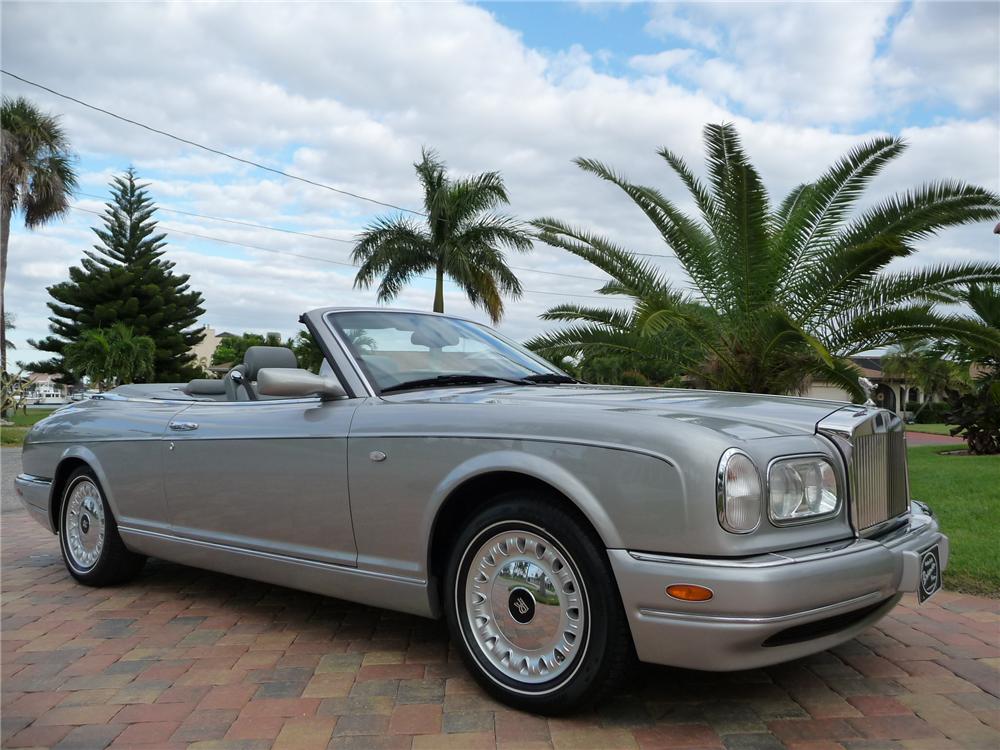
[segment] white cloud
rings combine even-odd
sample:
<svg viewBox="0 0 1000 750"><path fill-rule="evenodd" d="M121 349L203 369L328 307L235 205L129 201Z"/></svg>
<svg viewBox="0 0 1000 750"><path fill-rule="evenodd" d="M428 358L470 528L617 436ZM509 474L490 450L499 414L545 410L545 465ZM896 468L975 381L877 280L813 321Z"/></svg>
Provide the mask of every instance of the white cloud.
<svg viewBox="0 0 1000 750"><path fill-rule="evenodd" d="M666 28L682 28L685 21L700 29L717 29L711 44L702 44L717 53L689 70L692 80L719 100L739 106L743 111L762 118L807 123L838 123L858 121L875 108L872 61L878 41L884 34L895 3L706 3L654 11L653 32ZM674 34L692 41L690 35Z"/></svg>
<svg viewBox="0 0 1000 750"><path fill-rule="evenodd" d="M878 117L897 118L899 108L916 103L956 107L970 114L1000 116L1000 6L995 2L940 2L925 0L905 4L893 2L843 3L812 2L755 3L737 2L655 5L646 31L659 38L683 40L704 48L705 60L683 68L689 79L718 102L734 106L757 118L816 124L851 124Z"/></svg>
<svg viewBox="0 0 1000 750"><path fill-rule="evenodd" d="M774 196L814 176L873 129L850 133L849 123L875 108L873 55L894 7L792 5L746 8L683 6L682 11L654 8L649 30L699 46L632 58L639 80L595 70L597 51L575 46L547 58L480 7L459 5L311 4L71 4L63 6L7 3L2 28L5 67L84 99L225 150L392 204L420 207L412 166L423 144L436 147L456 174L501 169L512 197L511 213L525 217L552 215L599 230L637 251L667 252L641 213L614 187L581 173L570 161L580 155L600 158L638 181L656 185L686 206L688 197L654 150L667 145L701 169L701 127L707 122L736 121ZM100 193L111 175L134 163L162 206L348 238L381 208L227 161L5 80L5 93L23 93L64 116L65 127L84 158L86 192ZM218 328L293 331L303 309L330 304L372 304L373 292L353 290L350 268L213 243L174 233L169 253L206 298L206 320ZM876 185L879 194L941 175L997 184L997 117L978 116L926 125L901 123L914 147ZM74 213L67 221L30 234L16 227L11 245L8 307L18 314L18 358L25 358L24 339L45 335L45 286L57 282L94 241L87 227L97 217ZM504 332L524 338L546 327L536 317L551 304L571 300L590 305L599 281L548 276L539 270L600 277L600 272L564 253L540 246L533 254L512 259L530 293L509 307ZM162 212L163 225L283 251L346 261L349 245L223 224ZM948 235L928 249L990 257L996 246L973 229ZM712 57L696 87L680 85L673 72L687 71L695 55ZM421 281L400 297L399 305L429 307L432 288ZM447 309L485 319L449 289ZM675 260L663 260L665 271L682 283ZM915 71L934 54L927 50L911 64Z"/></svg>
<svg viewBox="0 0 1000 750"><path fill-rule="evenodd" d="M964 111L987 111L997 115L1000 111L1000 3L991 2L919 2L914 4L899 22L892 35L887 54L876 62L876 70L885 89L891 93L893 104L903 104L913 101L950 103Z"/></svg>
<svg viewBox="0 0 1000 750"><path fill-rule="evenodd" d="M646 24L645 31L652 36L664 39L675 38L706 49L717 50L720 44L719 36L709 23L695 22L679 13L679 3L662 3L654 6L651 19Z"/></svg>
<svg viewBox="0 0 1000 750"><path fill-rule="evenodd" d="M676 48L653 54L632 56L629 60L629 66L643 73L656 74L664 73L678 66L688 62L695 56L696 51L689 48Z"/></svg>

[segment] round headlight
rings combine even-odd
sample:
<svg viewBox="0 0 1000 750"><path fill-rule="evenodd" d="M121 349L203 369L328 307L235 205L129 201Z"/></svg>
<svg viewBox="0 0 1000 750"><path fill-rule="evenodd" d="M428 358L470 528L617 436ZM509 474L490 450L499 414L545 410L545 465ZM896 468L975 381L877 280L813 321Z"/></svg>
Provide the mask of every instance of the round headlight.
<svg viewBox="0 0 1000 750"><path fill-rule="evenodd" d="M717 505L719 521L723 528L732 533L748 533L757 528L761 515L762 489L760 479L755 465L749 456L735 449L729 449L723 455L719 465L717 492Z"/></svg>
<svg viewBox="0 0 1000 750"><path fill-rule="evenodd" d="M840 507L836 474L832 466L826 459L819 457L801 457L779 460L772 463L768 472L769 510L771 520L778 525L819 519L835 513Z"/></svg>

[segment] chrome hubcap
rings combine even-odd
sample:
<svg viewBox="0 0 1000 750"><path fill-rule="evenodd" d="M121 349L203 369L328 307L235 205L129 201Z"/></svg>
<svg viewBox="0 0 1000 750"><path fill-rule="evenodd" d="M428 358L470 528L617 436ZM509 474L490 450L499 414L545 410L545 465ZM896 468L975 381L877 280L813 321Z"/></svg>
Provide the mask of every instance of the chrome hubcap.
<svg viewBox="0 0 1000 750"><path fill-rule="evenodd" d="M75 484L67 502L67 512L64 520L67 550L75 566L81 569L87 569L93 567L99 559L105 541L106 529L104 506L97 486L91 480L83 479Z"/></svg>
<svg viewBox="0 0 1000 750"><path fill-rule="evenodd" d="M523 683L536 684L554 679L569 669L584 646L587 622L586 595L568 555L543 537L525 529L500 532L486 541L473 553L465 587L466 612L473 639L488 661L502 673Z"/></svg>

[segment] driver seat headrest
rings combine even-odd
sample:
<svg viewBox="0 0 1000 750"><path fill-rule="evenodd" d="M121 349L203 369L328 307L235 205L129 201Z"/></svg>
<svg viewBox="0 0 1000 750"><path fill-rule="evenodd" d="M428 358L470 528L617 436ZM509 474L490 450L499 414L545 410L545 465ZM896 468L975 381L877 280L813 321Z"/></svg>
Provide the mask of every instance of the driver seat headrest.
<svg viewBox="0 0 1000 750"><path fill-rule="evenodd" d="M259 370L266 368L297 368L298 364L294 353L290 348L271 346L252 346L247 349L244 357L245 375L249 381L256 381Z"/></svg>

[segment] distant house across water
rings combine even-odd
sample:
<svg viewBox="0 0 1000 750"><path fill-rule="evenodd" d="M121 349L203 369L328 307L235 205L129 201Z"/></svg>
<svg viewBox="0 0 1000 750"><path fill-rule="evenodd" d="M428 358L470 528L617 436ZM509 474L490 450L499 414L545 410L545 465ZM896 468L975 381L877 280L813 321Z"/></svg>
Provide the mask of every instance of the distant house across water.
<svg viewBox="0 0 1000 750"><path fill-rule="evenodd" d="M27 392L26 403L30 405L56 405L68 403L70 391L68 386L55 380L57 375L45 373L29 373L25 376L30 384Z"/></svg>

